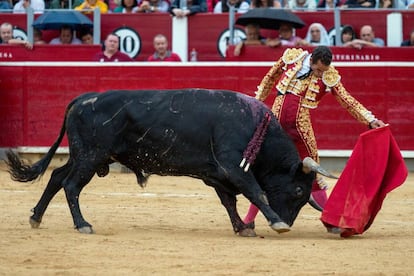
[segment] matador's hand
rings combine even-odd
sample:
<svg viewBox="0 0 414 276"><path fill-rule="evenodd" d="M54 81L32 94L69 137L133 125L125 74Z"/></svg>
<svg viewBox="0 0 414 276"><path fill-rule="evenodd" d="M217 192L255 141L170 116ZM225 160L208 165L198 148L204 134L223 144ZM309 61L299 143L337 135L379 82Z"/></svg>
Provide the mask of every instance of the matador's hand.
<svg viewBox="0 0 414 276"><path fill-rule="evenodd" d="M369 125L370 127L374 129L377 128L386 126L386 124L381 120L376 120L372 121Z"/></svg>

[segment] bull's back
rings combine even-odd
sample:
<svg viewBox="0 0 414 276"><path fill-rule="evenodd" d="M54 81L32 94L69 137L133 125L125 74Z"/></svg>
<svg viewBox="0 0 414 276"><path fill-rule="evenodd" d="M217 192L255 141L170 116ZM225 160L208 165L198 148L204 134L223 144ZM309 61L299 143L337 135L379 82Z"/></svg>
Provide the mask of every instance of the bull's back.
<svg viewBox="0 0 414 276"><path fill-rule="evenodd" d="M82 111L89 110L83 114L85 120L99 114L100 119L112 124L122 123L125 119L134 123L139 122L139 125L149 127L155 125L166 126L181 126L187 124L194 126L207 127L223 125L227 125L230 121L236 128L239 121L241 125L248 124L252 117L261 117L265 111L263 109L264 105L250 97L232 91L197 89L184 89L182 90L157 90L111 91L100 94L95 98L89 97L83 100L79 107Z"/></svg>
<svg viewBox="0 0 414 276"><path fill-rule="evenodd" d="M112 91L80 97L75 104L70 118L72 127L76 126L75 134L82 134L85 139L90 139L92 143L94 139L118 139L122 136L128 139L138 139L145 136L151 135L154 141L161 140L165 137L171 139L179 137L189 143L193 141L206 143L210 141L212 136L217 134L229 137L238 137L239 140L243 140L243 136L250 137L257 124L268 110L265 105L251 97L231 91L198 89L183 89L181 90L132 90Z"/></svg>
<svg viewBox="0 0 414 276"><path fill-rule="evenodd" d="M165 173L163 169L168 168L168 174L175 170L180 173L189 174L195 170L202 168L208 170L210 165L215 163L214 159L218 158L233 159L231 163L237 163L265 113L270 111L264 104L251 97L231 91L195 89L185 90L156 90L112 91L84 97L74 105L69 121L68 134L70 144L82 150L92 150L101 149L106 158L111 157L125 163L134 162L133 167L140 167L149 172Z"/></svg>

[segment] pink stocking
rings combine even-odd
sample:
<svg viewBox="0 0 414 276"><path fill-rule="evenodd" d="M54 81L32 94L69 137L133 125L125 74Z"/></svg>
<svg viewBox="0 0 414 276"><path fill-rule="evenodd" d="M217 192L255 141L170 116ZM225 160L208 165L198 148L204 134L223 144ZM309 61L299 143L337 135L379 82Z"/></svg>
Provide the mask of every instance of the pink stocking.
<svg viewBox="0 0 414 276"><path fill-rule="evenodd" d="M246 216L243 221L244 221L245 224L247 224L254 221L255 218L259 210L254 204L250 204L248 212L246 215Z"/></svg>

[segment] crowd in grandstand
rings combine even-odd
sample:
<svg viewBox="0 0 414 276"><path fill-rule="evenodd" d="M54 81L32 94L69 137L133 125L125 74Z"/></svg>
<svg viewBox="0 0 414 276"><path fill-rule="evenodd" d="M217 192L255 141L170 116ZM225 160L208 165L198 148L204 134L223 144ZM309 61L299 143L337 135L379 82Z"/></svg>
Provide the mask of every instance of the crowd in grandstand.
<svg viewBox="0 0 414 276"><path fill-rule="evenodd" d="M9 10L15 13L24 13L26 8L31 6L36 13L42 13L46 9L64 9L71 8L85 12L89 12L95 8L99 8L102 13L152 13L157 12L166 13L170 13L175 16L186 16L201 12L209 12L220 13L229 11L229 6L234 6L240 14L251 8L264 7L286 8L300 10L331 9L335 7L346 8L388 8L407 9L414 8L414 0L71 0L0 0L0 10ZM71 7L68 6L71 2Z"/></svg>
<svg viewBox="0 0 414 276"><path fill-rule="evenodd" d="M250 9L260 7L286 8L304 10L329 9L334 7L347 8L396 8L403 9L414 8L414 0L0 0L0 12L6 12L23 13L30 5L38 14L47 9L74 9L88 14L97 7L101 13L169 13L173 16L183 17L199 13L221 13L229 11L229 6L234 6L237 12L242 13L246 12ZM335 38L329 38L326 28L316 21L308 26L307 32L305 37L296 36L293 26L288 24L282 24L278 30L278 38L267 38L260 35L260 28L255 25L245 26L246 39L238 43L234 51L235 56L240 55L244 46L262 44L270 47L287 46L317 46L322 45L351 47L360 49L364 47L380 47L385 46L384 39L376 36L373 27L369 25L362 26L359 30L355 30L351 25L342 26L341 35L341 43L335 42ZM48 42L43 40L41 30L34 29L34 44L93 44L93 34L91 29L79 30L74 37L74 30L64 26L60 31L60 35ZM9 38L9 30L12 26L6 22L0 27L0 43L9 43L22 44L31 49L33 45L26 41L22 43L13 38ZM153 56L154 60L164 60L164 53L168 54L166 60L171 59L171 54L168 48L159 53L154 43L155 52ZM409 38L401 42L401 46L414 46L414 30L409 34L405 34L404 38ZM168 47L168 40L164 45ZM179 62L180 57L176 58Z"/></svg>

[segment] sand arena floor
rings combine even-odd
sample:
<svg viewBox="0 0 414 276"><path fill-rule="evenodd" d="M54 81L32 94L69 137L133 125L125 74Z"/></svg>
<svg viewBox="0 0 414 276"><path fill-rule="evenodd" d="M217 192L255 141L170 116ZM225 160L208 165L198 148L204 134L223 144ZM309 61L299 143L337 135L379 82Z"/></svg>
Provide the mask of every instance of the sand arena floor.
<svg viewBox="0 0 414 276"><path fill-rule="evenodd" d="M81 194L81 206L84 216L93 226L96 233L92 235L80 234L73 229L73 224L63 191L59 192L50 204L39 229L31 229L28 220L49 178L50 169L40 181L30 184L13 182L6 171L4 164L0 164L0 209L1 213L0 238L0 275L414 275L414 174L410 175L406 183L389 194L372 227L362 235L346 239L327 233L319 220L320 214L309 206L303 208L290 232L279 234L270 229L261 214L256 221L256 231L259 237L253 238L243 238L234 234L228 217L213 189L206 186L200 181L184 177L151 177L145 189L139 188L133 174L112 172L105 178L94 178ZM239 212L244 215L249 204L243 197L239 197Z"/></svg>

